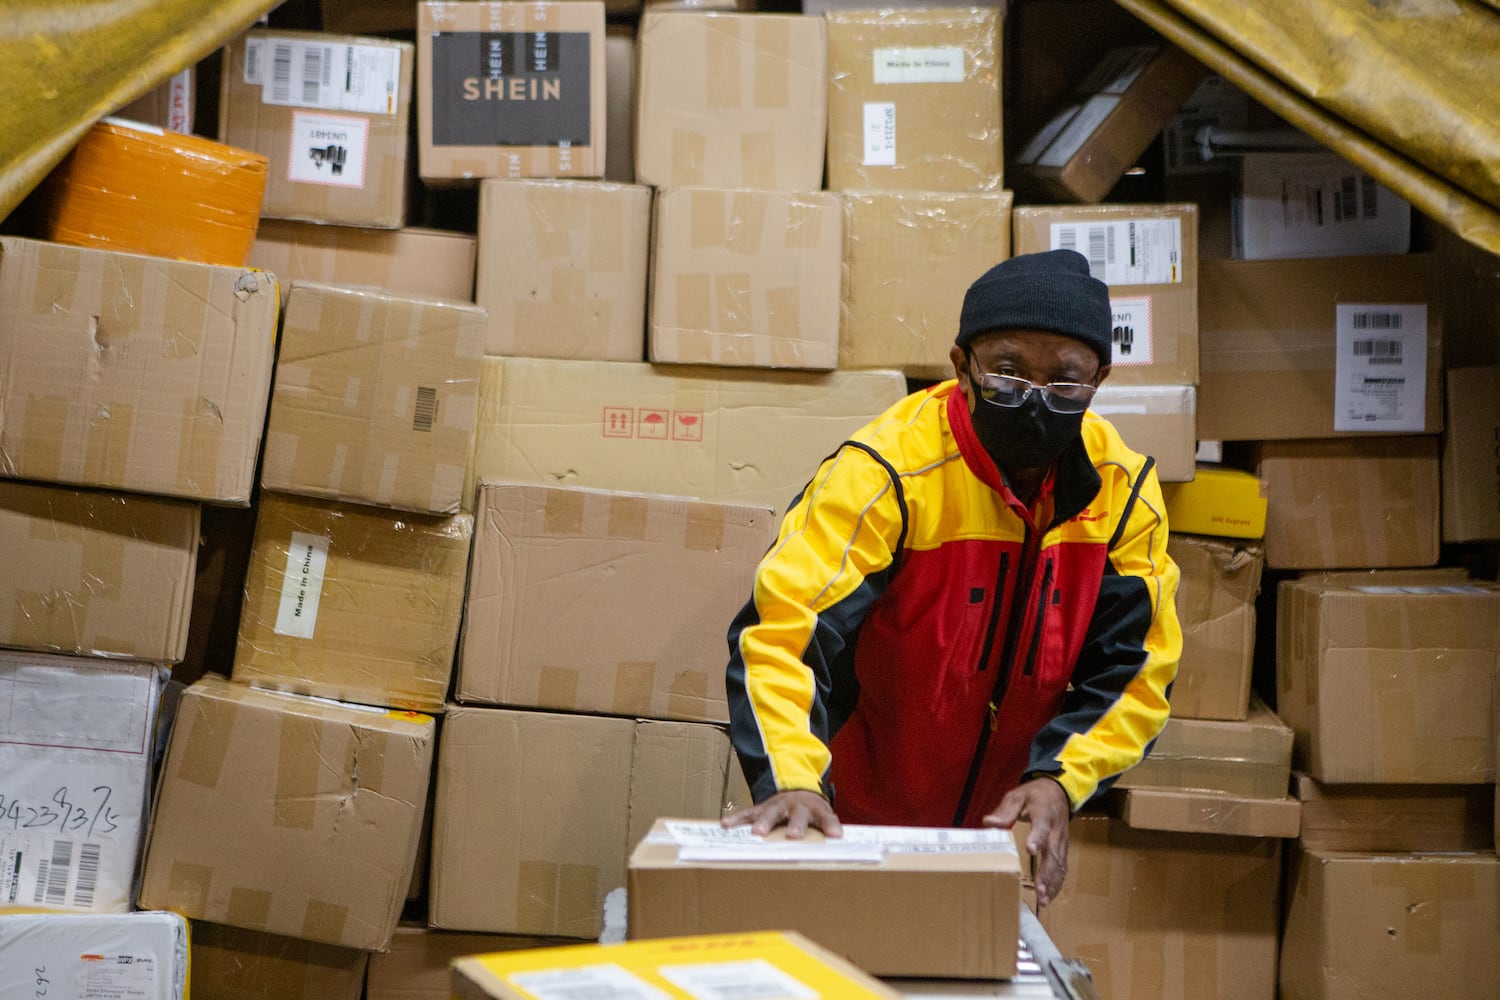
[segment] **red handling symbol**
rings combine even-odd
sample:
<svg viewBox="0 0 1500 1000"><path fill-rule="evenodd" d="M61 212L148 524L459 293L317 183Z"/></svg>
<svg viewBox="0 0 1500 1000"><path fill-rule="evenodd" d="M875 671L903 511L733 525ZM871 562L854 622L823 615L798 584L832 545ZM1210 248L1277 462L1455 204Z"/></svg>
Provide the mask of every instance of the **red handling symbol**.
<svg viewBox="0 0 1500 1000"><path fill-rule="evenodd" d="M674 440L696 442L703 440L703 417L701 411L675 411L673 417L672 436Z"/></svg>
<svg viewBox="0 0 1500 1000"><path fill-rule="evenodd" d="M651 439L666 440L669 435L669 411L654 409L641 409L640 414L638 436L643 439Z"/></svg>
<svg viewBox="0 0 1500 1000"><path fill-rule="evenodd" d="M630 408L610 407L604 407L602 421L602 435L607 438L628 438L634 436L634 410Z"/></svg>

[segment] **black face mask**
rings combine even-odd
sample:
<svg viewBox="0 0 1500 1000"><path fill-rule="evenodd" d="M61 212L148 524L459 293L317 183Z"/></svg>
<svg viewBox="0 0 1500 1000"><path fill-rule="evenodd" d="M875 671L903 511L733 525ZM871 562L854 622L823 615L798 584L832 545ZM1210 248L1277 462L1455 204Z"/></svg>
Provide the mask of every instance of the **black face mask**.
<svg viewBox="0 0 1500 1000"><path fill-rule="evenodd" d="M1033 390L1022 404L1016 407L998 406L976 397L971 417L976 436L997 465L1008 472L1050 466L1080 435L1084 413L1060 414L1046 408L1039 391Z"/></svg>

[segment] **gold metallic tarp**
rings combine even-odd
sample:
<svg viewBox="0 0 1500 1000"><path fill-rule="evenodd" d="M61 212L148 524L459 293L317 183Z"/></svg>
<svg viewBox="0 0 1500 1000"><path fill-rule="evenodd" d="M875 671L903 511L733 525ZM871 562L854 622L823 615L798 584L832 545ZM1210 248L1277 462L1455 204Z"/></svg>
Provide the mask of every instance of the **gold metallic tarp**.
<svg viewBox="0 0 1500 1000"><path fill-rule="evenodd" d="M7 216L77 142L94 121L148 91L174 73L197 62L276 5L276 0L0 0L0 218Z"/></svg>
<svg viewBox="0 0 1500 1000"><path fill-rule="evenodd" d="M1116 0L1121 5L1291 123L1355 163L1461 237L1495 254L1500 251L1500 13L1473 0L1303 0L1293 3L1246 3L1241 0Z"/></svg>

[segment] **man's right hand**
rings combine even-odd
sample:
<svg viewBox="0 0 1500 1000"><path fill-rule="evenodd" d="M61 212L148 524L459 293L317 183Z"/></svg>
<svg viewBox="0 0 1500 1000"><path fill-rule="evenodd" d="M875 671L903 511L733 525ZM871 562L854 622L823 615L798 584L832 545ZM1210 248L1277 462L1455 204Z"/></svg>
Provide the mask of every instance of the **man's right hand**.
<svg viewBox="0 0 1500 1000"><path fill-rule="evenodd" d="M779 826L785 825L787 839L801 839L809 828L819 829L828 838L842 837L842 826L828 800L816 792L805 790L792 790L780 792L758 804L737 810L724 817L721 822L724 827L735 827L750 824L754 835L764 836Z"/></svg>

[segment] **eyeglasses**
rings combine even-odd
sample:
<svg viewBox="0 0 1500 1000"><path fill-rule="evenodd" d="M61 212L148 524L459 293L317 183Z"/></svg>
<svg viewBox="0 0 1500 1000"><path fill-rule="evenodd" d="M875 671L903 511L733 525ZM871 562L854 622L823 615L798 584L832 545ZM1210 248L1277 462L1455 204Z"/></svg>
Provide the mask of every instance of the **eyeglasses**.
<svg viewBox="0 0 1500 1000"><path fill-rule="evenodd" d="M1085 412L1096 392L1096 387L1085 383L1065 382L1052 382L1045 385L1038 385L1024 378L980 371L975 379L981 399L993 405L1009 408L1019 407L1027 400L1033 390L1039 392L1045 406L1051 411L1062 414L1075 414ZM970 376L975 375L971 363Z"/></svg>

